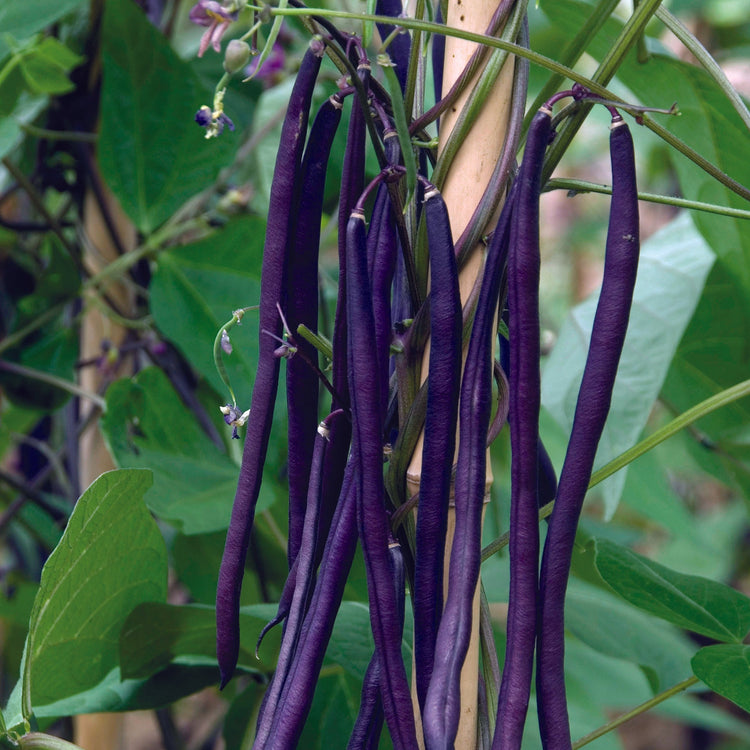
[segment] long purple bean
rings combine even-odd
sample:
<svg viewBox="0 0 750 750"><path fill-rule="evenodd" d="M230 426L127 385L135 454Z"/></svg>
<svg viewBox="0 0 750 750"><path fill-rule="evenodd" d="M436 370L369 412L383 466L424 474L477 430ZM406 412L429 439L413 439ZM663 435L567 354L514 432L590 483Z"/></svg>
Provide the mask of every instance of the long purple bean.
<svg viewBox="0 0 750 750"><path fill-rule="evenodd" d="M369 664L364 678L358 715L346 750L377 750L384 717L381 692L381 666L379 657L376 650ZM389 545L389 555L390 569L399 604L398 619L402 636L405 618L405 570L402 549L399 543L392 539Z"/></svg>
<svg viewBox="0 0 750 750"><path fill-rule="evenodd" d="M388 52L395 65L395 72L402 91L405 91L408 74L408 69L411 47L411 40L408 32L403 32L393 37L389 43ZM400 16L403 10L401 0L376 0L376 14L396 18ZM383 40L390 36L396 27L388 24L377 24L378 31Z"/></svg>
<svg viewBox="0 0 750 750"><path fill-rule="evenodd" d="M612 121L610 141L613 186L603 279L569 443L560 477L557 497L546 537L540 577L540 611L537 653L537 695L542 742L546 750L570 749L571 743L564 684L564 603L573 545L579 518L592 470L597 448L608 413L617 370L627 328L639 257L639 224L635 164L632 139L628 127L617 114Z"/></svg>
<svg viewBox="0 0 750 750"><path fill-rule="evenodd" d="M318 282L318 263L322 209L326 172L332 145L341 117L342 103L336 96L331 96L321 106L311 128L301 167L299 198L295 202L296 228L293 246L290 254L287 281L287 303L286 317L293 334L301 323L310 329L317 332L319 287ZM305 514L305 501L318 416L318 398L320 387L317 375L308 363L317 361L317 352L312 344L305 339L295 337L295 344L304 356L294 356L287 360L286 381L288 416L288 464L289 510L288 559L290 570L299 548Z"/></svg>
<svg viewBox="0 0 750 750"><path fill-rule="evenodd" d="M398 241L387 184L380 184L371 218L367 241L368 266L372 289L373 311L375 326L375 343L378 365L378 380L381 387L380 402L384 420L388 402L390 347L392 335L391 306L391 291L398 250Z"/></svg>
<svg viewBox="0 0 750 750"><path fill-rule="evenodd" d="M279 359L273 354L277 344L264 330L281 336L282 330L276 304L283 302L288 251L291 231L291 214L289 207L295 192L312 94L321 62L319 44L305 54L292 92L282 130L281 143L274 172L263 256L259 318L259 357L251 404L251 418L248 426L238 484L219 574L216 609L217 621L217 655L223 688L234 673L239 650L239 603L242 577L271 427L279 374Z"/></svg>
<svg viewBox="0 0 750 750"><path fill-rule="evenodd" d="M314 451L309 478L309 490L307 496L303 531L298 554L294 561L299 560L296 571L294 592L282 640L274 676L264 698L264 706L258 721L256 732L256 742L259 748L263 746L269 735L273 720L273 712L266 709L276 705L285 683L290 675L289 671L298 642L315 575L315 555L319 530L319 517L324 456L328 442L330 425L343 415L340 410L330 414L318 427L315 437Z"/></svg>
<svg viewBox="0 0 750 750"><path fill-rule="evenodd" d="M417 694L420 706L423 710L433 666L435 644L442 611L444 552L446 538L452 467L455 445L461 375L462 311L458 280L458 274L447 208L439 192L431 186L426 190L424 208L428 237L431 281L430 302L430 346L427 403L416 531L416 559L414 593L414 653Z"/></svg>
<svg viewBox="0 0 750 750"><path fill-rule="evenodd" d="M539 200L543 159L551 135L551 111L543 106L535 115L529 128L523 160L516 183L518 191L511 233L508 266L508 285L510 353L510 408L509 415L512 457L511 462L511 509L509 550L511 570L505 664L501 684L493 750L519 750L529 701L535 640L539 545L538 516L538 442L540 395L539 275L540 271L539 228Z"/></svg>
<svg viewBox="0 0 750 750"><path fill-rule="evenodd" d="M512 190L505 204L488 249L465 366L460 396L460 432L455 484L455 532L450 558L447 597L437 636L433 671L426 698L423 720L427 750L446 750L453 747L460 719L460 675L469 645L472 628L472 605L478 579L481 553L481 520L486 488L486 445L492 398L492 342L496 331L495 320L501 278L507 258L510 220L513 215L516 192Z"/></svg>
<svg viewBox="0 0 750 750"><path fill-rule="evenodd" d="M285 682L283 691L273 711L273 725L265 747L275 750L284 750L294 748L300 736L312 703L315 687L340 604L356 548L357 536L356 488L352 479L358 468L354 462L349 462L345 475L339 500L328 537L309 608L306 614L294 657L289 671L293 678ZM260 746L256 743L253 748L260 750Z"/></svg>
<svg viewBox="0 0 750 750"><path fill-rule="evenodd" d="M389 524L385 508L385 493L383 479L382 424L379 382L372 374L377 372L377 358L374 348L375 329L367 265L365 215L354 209L347 226L347 290L348 360L352 417L352 454L360 469L354 477L357 499L358 528L366 567L371 623L376 648L382 665L381 682L385 716L396 750L418 748L412 711L403 708L410 705L411 697L401 653L401 639L397 620L398 604L389 570L388 551Z"/></svg>
<svg viewBox="0 0 750 750"><path fill-rule="evenodd" d="M346 229L352 209L365 187L365 165L366 121L361 103L357 101L355 95L352 99L352 106L343 165L338 216L338 258L339 266L338 293L334 325L333 340L332 380L334 388L345 403L334 403L331 408L349 408L349 394L347 374L347 326L346 303ZM364 67L357 71L366 91L370 75L369 69Z"/></svg>

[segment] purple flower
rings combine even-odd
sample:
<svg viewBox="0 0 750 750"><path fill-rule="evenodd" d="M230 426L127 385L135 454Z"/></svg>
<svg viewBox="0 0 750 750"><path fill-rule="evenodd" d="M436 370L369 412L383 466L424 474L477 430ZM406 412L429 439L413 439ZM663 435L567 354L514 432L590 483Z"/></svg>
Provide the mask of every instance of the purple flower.
<svg viewBox="0 0 750 750"><path fill-rule="evenodd" d="M239 439L238 428L245 425L249 416L249 410L242 413L236 405L227 404L219 408L224 417L225 423L233 428L232 435L233 439Z"/></svg>
<svg viewBox="0 0 750 750"><path fill-rule="evenodd" d="M211 138L220 135L226 125L233 132L235 128L233 121L222 111L217 110L213 111L206 105L202 105L195 115L195 122L207 129L206 138Z"/></svg>
<svg viewBox="0 0 750 750"><path fill-rule="evenodd" d="M208 27L201 38L198 54L201 58L208 47L211 44L216 52L221 52L220 41L227 29L237 16L237 12L230 12L215 0L200 0L189 12L189 17L192 22L202 26Z"/></svg>

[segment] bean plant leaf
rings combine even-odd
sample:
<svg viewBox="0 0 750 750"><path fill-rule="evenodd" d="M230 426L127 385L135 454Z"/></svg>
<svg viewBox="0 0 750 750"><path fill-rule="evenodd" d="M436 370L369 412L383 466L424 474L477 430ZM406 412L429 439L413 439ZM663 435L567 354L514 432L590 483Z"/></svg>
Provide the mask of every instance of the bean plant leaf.
<svg viewBox="0 0 750 750"><path fill-rule="evenodd" d="M95 687L52 703L34 706L34 714L37 719L53 720L57 718L91 713L148 710L163 707L216 683L216 667L184 665L173 665L144 680L122 679L119 667L114 668ZM7 726L12 729L22 723L20 708L20 682L12 694L5 713Z"/></svg>
<svg viewBox="0 0 750 750"><path fill-rule="evenodd" d="M693 673L715 692L727 698L746 711L750 713L750 645L736 644L722 644L702 648L692 659Z"/></svg>
<svg viewBox="0 0 750 750"><path fill-rule="evenodd" d="M172 663L190 663L194 665L216 665L216 617L214 608L200 605L178 606L160 603L146 603L133 610L123 627L120 640L120 655L122 675L127 678L146 678L160 671ZM240 635L241 645L238 665L251 671L269 673L274 669L280 638L280 628L274 628L264 639L259 652L259 660L255 656L255 646L258 636L268 620L265 606L255 615L252 607L243 607L240 617ZM218 682L218 666L215 676Z"/></svg>
<svg viewBox="0 0 750 750"><path fill-rule="evenodd" d="M32 36L66 15L72 11L78 6L83 4L83 0L29 0L22 3L14 2L5 2L0 4L0 29L4 32L0 36L0 61L8 54L9 48L6 41L7 37L12 37L20 41Z"/></svg>
<svg viewBox="0 0 750 750"><path fill-rule="evenodd" d="M62 539L45 564L30 620L23 688L34 706L53 702L95 686L117 665L120 628L134 607L145 601L158 601L166 598L167 574L166 547L158 529L143 503L143 496L152 482L151 471L130 469L108 472L99 477L79 499Z"/></svg>
<svg viewBox="0 0 750 750"><path fill-rule="evenodd" d="M195 419L180 400L163 372L157 368L147 368L133 378L119 380L112 384L106 393L107 411L101 422L105 437L118 465L122 467L149 467L153 469L154 483L145 498L149 508L161 518L177 526L183 533L194 534L225 529L228 525L239 470L236 465L202 430Z"/></svg>
<svg viewBox="0 0 750 750"><path fill-rule="evenodd" d="M601 576L616 593L634 605L680 627L723 642L741 642L750 628L750 599L729 586L705 578L679 573L644 557L623 546L601 539L596 539L596 566Z"/></svg>
<svg viewBox="0 0 750 750"><path fill-rule="evenodd" d="M643 669L655 694L690 676L690 660L696 649L681 632L602 591L576 584L568 593L566 600L565 621L566 629L589 646L603 654L633 662Z"/></svg>
<svg viewBox="0 0 750 750"><path fill-rule="evenodd" d="M103 78L101 98L101 130L98 153L103 175L128 215L142 232L150 233L174 213L186 200L211 184L221 168L229 162L237 145L228 131L217 139L205 140L203 131L193 119L200 106L212 104L213 94L203 87L189 64L179 59L166 40L149 22L137 5L129 0L110 0L105 4L102 40Z"/></svg>
<svg viewBox="0 0 750 750"><path fill-rule="evenodd" d="M317 682L314 696L309 715L302 732L299 746L313 750L328 750L333 747L346 747L358 712L361 688L361 682L351 677L342 667L326 670Z"/></svg>
<svg viewBox="0 0 750 750"><path fill-rule="evenodd" d="M671 360L699 299L714 256L685 213L668 225L643 244L629 325L615 385L610 413L598 449L595 468L598 468L633 445L642 431L661 388ZM597 301L594 295L573 309L564 323L544 370L542 385L543 406L567 432L571 429ZM614 513L625 481L625 472L620 471L602 486L607 517ZM648 352L648 366L644 367L644 352Z"/></svg>
<svg viewBox="0 0 750 750"><path fill-rule="evenodd" d="M192 365L222 397L228 399L229 395L216 369L213 357L213 346L217 330L230 319L234 310L258 305L260 295L260 275L266 223L257 218L233 220L219 231L202 240L161 253L150 287L151 311L161 332L179 348ZM223 356L223 362L239 404L249 406L258 354L258 313L251 310L246 312L240 324L230 330L233 354Z"/></svg>

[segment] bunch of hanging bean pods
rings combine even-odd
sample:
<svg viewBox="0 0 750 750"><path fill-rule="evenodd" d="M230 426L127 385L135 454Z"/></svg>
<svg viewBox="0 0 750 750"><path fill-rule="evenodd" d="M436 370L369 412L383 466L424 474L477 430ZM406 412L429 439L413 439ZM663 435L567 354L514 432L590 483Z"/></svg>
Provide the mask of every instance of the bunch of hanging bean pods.
<svg viewBox="0 0 750 750"><path fill-rule="evenodd" d="M240 587L278 388L281 359L285 360L288 413L289 497L288 578L272 626L284 622L278 662L259 713L254 748L294 748L303 728L357 545L364 555L375 650L364 680L360 710L348 747L376 748L385 721L395 748L439 750L454 747L461 706L460 677L469 644L481 558L482 509L485 502L488 440L507 422L511 433L510 585L506 651L491 748L519 749L531 690L534 656L541 737L546 748L571 748L563 674L563 608L575 531L609 405L628 320L638 260L638 213L632 139L623 118L611 108L612 202L602 288L568 448L558 482L540 439L539 206L545 153L554 136L552 106L563 96L593 98L582 87L555 96L536 113L528 129L521 164L514 170L523 105L512 114L498 179L480 211L506 197L497 222L474 233L487 236L482 274L462 305L458 272L476 241L460 237L454 246L446 203L430 178L430 144L405 143L393 97L405 86L410 54L409 36L395 35L390 50L396 73L391 90L377 81L360 41L321 20L321 31L304 56L289 100L272 185L263 259L259 316L259 355L238 486L221 567L217 595L217 652L223 687L233 675L238 657ZM318 332L318 256L324 182L343 108L351 107L340 189L339 238L339 285L327 376L318 365L320 351L298 331ZM333 48L352 72L307 124L323 55ZM406 590L411 594L414 623L412 685L402 653ZM421 431L424 436L419 494L408 498L405 470ZM539 505L555 499L540 565ZM380 174L365 185L365 155L368 137L381 162ZM449 512L456 512L448 575L443 571ZM383 16L400 12L401 4L382 0L377 9ZM500 319L507 321L507 338L500 336L500 366L494 360ZM517 91L524 99L524 65L517 63ZM404 207L413 195L411 227L406 227ZM427 340L431 347L421 379L419 369ZM319 395L321 378L332 396L325 404ZM416 182L408 187L408 166L416 165ZM494 407L493 380L497 382L501 403ZM427 252L420 269L417 243ZM420 131L427 119L410 125Z"/></svg>

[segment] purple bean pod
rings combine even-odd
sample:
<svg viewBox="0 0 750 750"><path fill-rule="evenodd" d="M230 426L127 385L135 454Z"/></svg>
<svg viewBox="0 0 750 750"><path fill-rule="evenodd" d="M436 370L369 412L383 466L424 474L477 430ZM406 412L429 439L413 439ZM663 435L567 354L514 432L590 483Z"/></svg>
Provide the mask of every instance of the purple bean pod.
<svg viewBox="0 0 750 750"><path fill-rule="evenodd" d="M318 263L322 209L326 173L332 145L341 117L342 104L337 96L328 98L321 106L313 123L301 166L299 198L295 202L296 230L288 268L286 317L293 336L299 324L303 324L313 331L317 331L319 287L318 282ZM318 416L318 399L320 387L317 375L308 363L318 361L318 355L314 345L301 337L294 337L295 346L306 356L294 356L287 360L286 387L288 414L288 469L289 503L288 561L291 568L301 543L302 527L305 517L305 504Z"/></svg>
<svg viewBox="0 0 750 750"><path fill-rule="evenodd" d="M364 678L358 715L346 750L376 750L378 746L384 718L380 684L381 680L381 669L380 660L376 651L369 664ZM389 556L390 568L399 605L399 625L402 637L405 617L405 570L402 549L397 541L391 539L389 546Z"/></svg>
<svg viewBox="0 0 750 750"><path fill-rule="evenodd" d="M538 459L537 472L538 502L540 508L554 500L557 492L557 477L550 457L540 437L539 436L537 452ZM499 335L500 366L507 376L510 370L509 363L509 343L504 336Z"/></svg>
<svg viewBox="0 0 750 750"><path fill-rule="evenodd" d="M507 261L509 226L514 211L515 193L514 188L507 199L488 249L467 355L460 395L459 419L461 424L455 483L455 532L450 559L447 597L437 636L433 671L426 698L423 720L427 750L446 750L453 747L460 719L460 674L467 653L472 627L472 605L478 579L481 554L481 522L486 486L486 445L492 402L492 343L496 330L495 321L501 278Z"/></svg>
<svg viewBox="0 0 750 750"><path fill-rule="evenodd" d="M540 271L539 226L539 200L543 159L551 134L551 111L544 106L535 114L529 129L522 163L516 183L518 191L511 232L508 265L508 285L510 357L510 403L509 412L511 447L511 510L509 547L510 559L510 582L506 654L500 690L493 750L519 750L527 711L531 685L536 627L539 544L538 517L538 442L540 395L539 275Z"/></svg>
<svg viewBox="0 0 750 750"><path fill-rule="evenodd" d="M382 665L381 682L385 716L396 750L418 748L412 711L403 709L411 704L411 696L401 652L401 637L398 625L398 604L390 572L388 551L389 523L386 513L383 474L382 425L379 379L372 376L379 369L374 347L375 327L367 266L365 221L363 213L354 210L347 227L347 307L349 374L352 415L352 455L359 468L354 478L359 535L366 567L371 622L375 644Z"/></svg>
<svg viewBox="0 0 750 750"><path fill-rule="evenodd" d="M315 586L289 672L294 678L285 681L284 688L274 708L272 727L265 746L255 742L253 748L259 750L263 747L275 750L287 750L296 747L311 706L315 688L354 556L357 540L357 512L356 489L352 480L358 469L353 461L347 465L341 492L325 547Z"/></svg>
<svg viewBox="0 0 750 750"><path fill-rule="evenodd" d="M324 456L328 443L331 425L344 414L340 410L330 414L317 428L311 467L303 530L298 554L295 560L297 564L294 592L285 627L275 672L266 693L256 732L256 742L260 748L268 738L273 719L273 711L266 709L276 705L285 683L290 674L289 670L294 656L315 577L315 555L319 532L319 517Z"/></svg>
<svg viewBox="0 0 750 750"><path fill-rule="evenodd" d="M352 106L343 165L338 216L338 254L339 268L338 291L333 337L332 384L345 403L334 403L331 408L349 408L349 395L347 373L346 259L346 229L352 209L365 187L365 151L367 131L363 108L354 96L352 100ZM370 69L364 66L357 71L367 91L370 75Z"/></svg>
<svg viewBox="0 0 750 750"><path fill-rule="evenodd" d="M430 346L427 402L416 530L416 561L413 599L414 605L414 655L418 704L423 709L433 667L436 638L443 608L443 572L453 458L455 447L461 374L462 346L462 311L458 280L458 274L447 208L439 192L432 185L426 189L424 210L428 236L431 284L430 298Z"/></svg>
<svg viewBox="0 0 750 750"><path fill-rule="evenodd" d="M617 114L612 121L610 141L613 188L602 285L593 324L590 344L576 406L573 425L545 543L540 576L540 611L537 654L537 693L541 739L546 750L570 749L571 743L564 683L564 603L574 541L579 518L592 470L598 444L608 415L614 383L627 328L639 256L639 219L633 142L628 127Z"/></svg>
<svg viewBox="0 0 750 750"><path fill-rule="evenodd" d="M383 422L388 403L389 379L390 347L392 335L391 308L391 291L398 250L398 242L388 189L385 184L380 184L371 218L367 241L368 265L372 288L373 311L375 326L375 345L377 354L378 370L377 377L381 387L380 398Z"/></svg>
<svg viewBox="0 0 750 750"><path fill-rule="evenodd" d="M388 49L388 53L395 65L395 72L402 91L405 91L408 74L408 70L411 48L411 39L408 32L402 32L391 39ZM395 18L400 17L403 10L401 0L376 0L376 14ZM390 36L396 27L389 24L377 24L378 32L383 40Z"/></svg>
<svg viewBox="0 0 750 750"><path fill-rule="evenodd" d="M239 649L239 602L243 571L261 480L273 415L280 365L274 351L278 343L264 331L269 331L280 337L283 332L276 305L284 301L287 258L292 229L289 207L297 189L297 178L306 132L311 99L321 61L319 54L309 48L303 59L290 99L283 126L272 186L263 257L259 317L259 357L251 404L251 415L247 431L240 474L219 575L216 606L217 626L217 655L223 688L234 673Z"/></svg>

